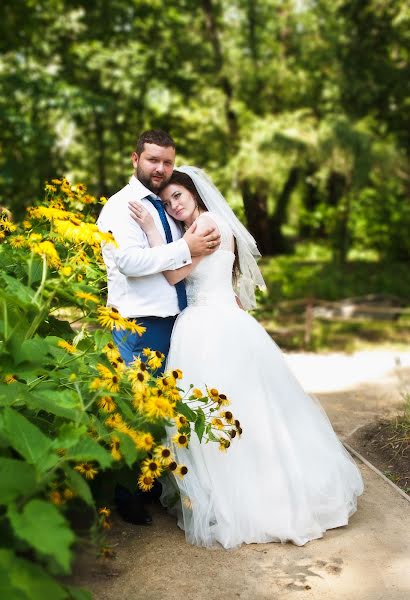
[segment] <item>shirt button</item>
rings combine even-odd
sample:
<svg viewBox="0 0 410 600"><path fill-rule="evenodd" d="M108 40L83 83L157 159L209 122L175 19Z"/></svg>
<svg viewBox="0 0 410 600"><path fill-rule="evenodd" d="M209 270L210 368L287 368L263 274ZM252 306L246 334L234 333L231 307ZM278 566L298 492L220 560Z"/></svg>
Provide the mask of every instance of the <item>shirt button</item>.
<svg viewBox="0 0 410 600"><path fill-rule="evenodd" d="M183 260L183 264L186 264L188 262L185 260Z"/></svg>

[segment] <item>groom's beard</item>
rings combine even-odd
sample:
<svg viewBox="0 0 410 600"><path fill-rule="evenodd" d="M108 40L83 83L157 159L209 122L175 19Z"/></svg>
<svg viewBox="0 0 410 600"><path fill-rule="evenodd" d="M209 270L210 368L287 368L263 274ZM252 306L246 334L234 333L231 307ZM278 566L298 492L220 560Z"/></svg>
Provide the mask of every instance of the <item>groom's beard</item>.
<svg viewBox="0 0 410 600"><path fill-rule="evenodd" d="M137 165L136 174L138 180L147 188L151 191L157 194L165 187L170 178L165 178L165 175L159 182L152 180L152 176L148 175Z"/></svg>

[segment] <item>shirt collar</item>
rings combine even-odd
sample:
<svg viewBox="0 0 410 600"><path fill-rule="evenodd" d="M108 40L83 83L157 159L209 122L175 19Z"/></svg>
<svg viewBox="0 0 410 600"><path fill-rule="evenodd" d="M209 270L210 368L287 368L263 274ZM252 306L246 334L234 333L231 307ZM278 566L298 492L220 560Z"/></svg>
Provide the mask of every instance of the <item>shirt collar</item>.
<svg viewBox="0 0 410 600"><path fill-rule="evenodd" d="M129 181L129 184L132 188L134 192L138 195L140 199L147 197L149 195L153 193L141 183L135 176L136 175L132 175Z"/></svg>

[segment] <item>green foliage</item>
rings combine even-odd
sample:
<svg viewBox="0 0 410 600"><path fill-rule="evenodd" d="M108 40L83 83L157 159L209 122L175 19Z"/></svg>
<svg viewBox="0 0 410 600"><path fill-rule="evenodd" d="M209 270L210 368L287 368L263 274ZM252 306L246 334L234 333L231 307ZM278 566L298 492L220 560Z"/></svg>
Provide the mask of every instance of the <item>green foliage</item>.
<svg viewBox="0 0 410 600"><path fill-rule="evenodd" d="M99 232L90 213L96 201L81 184L73 188L66 180L54 180L46 188L46 201L30 209L23 224L13 223L4 212L0 219L0 261L2 266L0 292L0 592L3 598L21 600L43 597L84 600L90 596L85 592L59 584L53 577L70 573L75 543L79 543L72 507L91 515L88 534L92 542L101 545L103 541L102 525L107 525L108 508L100 513L89 484L100 472L113 481L124 477L131 481L131 488L142 487L149 490L155 481L146 462L157 461L156 476L169 472L168 466L173 460L171 449L162 457L165 426L175 424L184 413L185 446L193 430L204 441L211 441L211 415L223 401L204 396L202 407L191 393L184 394L176 385L182 374L179 370L158 375L164 356L147 348L144 361L137 360L127 368L111 340L110 332L101 330L100 321L109 329L114 325L142 333L141 328L100 303L104 269L100 253L100 243L111 243L111 236ZM225 429L212 439L220 443L229 438L229 426L225 422ZM68 324L67 317L76 321L75 332ZM180 476L182 465L175 465Z"/></svg>

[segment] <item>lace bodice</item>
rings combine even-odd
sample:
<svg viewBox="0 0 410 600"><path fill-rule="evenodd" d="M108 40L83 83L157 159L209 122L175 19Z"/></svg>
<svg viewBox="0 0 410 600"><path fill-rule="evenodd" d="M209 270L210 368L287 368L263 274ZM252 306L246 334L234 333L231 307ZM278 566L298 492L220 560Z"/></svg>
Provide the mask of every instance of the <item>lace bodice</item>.
<svg viewBox="0 0 410 600"><path fill-rule="evenodd" d="M219 230L221 237L221 243L219 248L213 253L203 258L196 267L186 279L186 286L188 306L201 306L227 304L236 304L235 293L232 284L232 269L235 257L232 250L233 240L233 236L230 228L221 216L211 212L208 212L203 214L206 215L214 220Z"/></svg>

